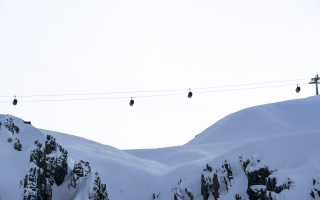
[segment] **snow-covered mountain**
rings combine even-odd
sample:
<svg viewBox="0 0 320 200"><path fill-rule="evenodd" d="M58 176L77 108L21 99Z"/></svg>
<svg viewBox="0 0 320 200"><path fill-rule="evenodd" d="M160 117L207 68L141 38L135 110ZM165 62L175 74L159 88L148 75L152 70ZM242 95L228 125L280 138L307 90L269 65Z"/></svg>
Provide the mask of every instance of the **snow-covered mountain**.
<svg viewBox="0 0 320 200"><path fill-rule="evenodd" d="M174 200L206 200L210 199L229 200L272 200L297 200L320 199L320 121L318 115L320 108L320 96L282 102L258 106L242 110L227 116L199 134L185 145L158 149L122 150L78 137L61 133L39 129L24 123L22 119L8 115L0 115L0 200L40 199L65 200L103 199L118 200L149 200L153 199Z"/></svg>

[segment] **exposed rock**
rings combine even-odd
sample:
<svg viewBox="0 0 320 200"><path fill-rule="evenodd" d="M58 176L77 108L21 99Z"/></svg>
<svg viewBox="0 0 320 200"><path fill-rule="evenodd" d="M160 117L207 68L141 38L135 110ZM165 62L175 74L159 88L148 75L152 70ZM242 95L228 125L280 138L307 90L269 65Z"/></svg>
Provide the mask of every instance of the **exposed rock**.
<svg viewBox="0 0 320 200"><path fill-rule="evenodd" d="M194 195L193 195L191 191L189 191L186 187L185 190L187 194L190 199L191 200L195 200L196 199Z"/></svg>
<svg viewBox="0 0 320 200"><path fill-rule="evenodd" d="M267 168L269 167L265 166L261 167L257 166L257 163L260 164L260 160L255 161L252 156L249 160L249 158L247 158L243 160L242 156L240 156L240 163L248 179L248 188L253 185L266 185L266 179L272 172Z"/></svg>
<svg viewBox="0 0 320 200"><path fill-rule="evenodd" d="M235 200L244 200L246 199L239 194L235 194Z"/></svg>
<svg viewBox="0 0 320 200"><path fill-rule="evenodd" d="M310 194L312 198L320 197L320 180L319 182L320 178L320 174L318 174L313 180L313 186L311 190Z"/></svg>
<svg viewBox="0 0 320 200"><path fill-rule="evenodd" d="M240 156L239 159L240 159L240 163L244 171L246 172L247 167L250 163L250 160L248 159L247 158L244 162L242 156Z"/></svg>
<svg viewBox="0 0 320 200"><path fill-rule="evenodd" d="M267 181L266 182L267 178L271 173L268 168L269 167L264 167L266 168L260 168L260 169L249 172L246 173L248 180L248 187L252 186L253 185L266 185Z"/></svg>
<svg viewBox="0 0 320 200"><path fill-rule="evenodd" d="M154 192L153 195L153 199L156 200L154 199L159 199L161 194L162 193L155 194Z"/></svg>
<svg viewBox="0 0 320 200"><path fill-rule="evenodd" d="M318 190L314 188L312 192L315 191L315 192L318 196L319 198L320 196L320 190Z"/></svg>
<svg viewBox="0 0 320 200"><path fill-rule="evenodd" d="M217 174L215 173L214 173L212 178L211 179L211 174L208 176L204 176L204 174L202 174L201 179L201 195L203 196L203 200L208 200L211 193L215 200L217 200L219 197L219 190L220 186Z"/></svg>
<svg viewBox="0 0 320 200"><path fill-rule="evenodd" d="M231 168L230 163L226 162L228 161L226 159L225 162L222 166L223 172L227 174L223 176L223 180L226 186L227 192L229 189L228 185L230 184L230 186L232 186L231 183L232 178L233 180L233 176Z"/></svg>
<svg viewBox="0 0 320 200"><path fill-rule="evenodd" d="M267 191L263 185L258 185L260 186L252 186L248 188L247 193L249 197L250 200L273 200L272 196L270 191Z"/></svg>
<svg viewBox="0 0 320 200"><path fill-rule="evenodd" d="M260 200L273 200L272 195L271 197L271 192L269 192L265 190L261 189L261 191ZM268 196L267 194L268 192Z"/></svg>
<svg viewBox="0 0 320 200"><path fill-rule="evenodd" d="M219 189L221 185L221 188L224 184L227 192L228 192L230 186L231 188L233 184L232 180L233 176L230 164L226 159L223 164L222 162L221 168L215 169L213 169L210 165L206 164L206 168L203 171L201 179L201 196L202 194L204 200L207 200L211 194L215 198L213 199L218 199L220 194ZM221 189L224 190L224 188Z"/></svg>
<svg viewBox="0 0 320 200"><path fill-rule="evenodd" d="M288 178L284 181L282 185L277 185L277 178L271 175L274 171L269 170L267 166L263 165L262 165L260 160L254 161L253 157L244 159L240 155L240 163L248 179L248 186L247 193L249 197L250 200L272 200L272 192L279 193L285 189L289 189L293 187L294 187L294 182L289 179L291 178Z"/></svg>
<svg viewBox="0 0 320 200"><path fill-rule="evenodd" d="M219 180L218 182L218 177L216 173L214 173L213 182L213 193L212 193L214 197L215 200L217 200L219 197L219 191L218 191L220 187Z"/></svg>
<svg viewBox="0 0 320 200"><path fill-rule="evenodd" d="M267 180L266 187L268 191L275 191L276 189L276 178L275 177L273 178L268 177ZM279 193L281 192L276 192Z"/></svg>
<svg viewBox="0 0 320 200"><path fill-rule="evenodd" d="M268 177L267 180L266 187L268 191L272 191L278 193L279 193L285 189L289 189L288 190L294 186L294 182L289 179L291 178L286 179L286 180L282 185L276 186L277 184L277 180L274 176L273 178Z"/></svg>
<svg viewBox="0 0 320 200"><path fill-rule="evenodd" d="M248 187L247 192L248 196L250 200L258 200L260 199L261 193L262 188L260 187Z"/></svg>
<svg viewBox="0 0 320 200"><path fill-rule="evenodd" d="M228 161L226 159L225 162L222 167L223 168L225 168L227 172L227 177L229 181L234 178L233 177L233 176L231 168L230 163L226 162Z"/></svg>
<svg viewBox="0 0 320 200"><path fill-rule="evenodd" d="M178 188L174 188L174 200L183 200L184 198L184 196L183 196Z"/></svg>
<svg viewBox="0 0 320 200"><path fill-rule="evenodd" d="M206 167L203 171L213 172L212 171L212 167L207 164L206 163Z"/></svg>
<svg viewBox="0 0 320 200"><path fill-rule="evenodd" d="M201 195L203 196L203 200L208 200L210 194L212 189L212 183L211 183L212 181L210 177L206 177L205 179L204 174L202 174L201 177Z"/></svg>

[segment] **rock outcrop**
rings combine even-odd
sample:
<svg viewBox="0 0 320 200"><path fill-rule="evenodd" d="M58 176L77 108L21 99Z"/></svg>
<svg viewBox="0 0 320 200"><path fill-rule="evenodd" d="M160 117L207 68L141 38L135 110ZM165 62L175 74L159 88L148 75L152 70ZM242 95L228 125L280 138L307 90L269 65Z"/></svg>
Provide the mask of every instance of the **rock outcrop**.
<svg viewBox="0 0 320 200"><path fill-rule="evenodd" d="M285 189L289 189L294 187L294 182L287 178L281 185L277 184L277 178L271 174L276 171L269 170L268 166L262 165L260 160L254 160L253 157L248 158L244 159L240 156L240 163L246 175L248 180L248 184L247 193L250 200L272 200L274 195L272 194L278 194Z"/></svg>
<svg viewBox="0 0 320 200"><path fill-rule="evenodd" d="M183 196L178 188L175 188L174 191L174 200L183 200L184 198L184 196Z"/></svg>
<svg viewBox="0 0 320 200"><path fill-rule="evenodd" d="M189 190L187 189L189 188L185 188L185 191L190 199L191 200L195 200L196 199L192 192Z"/></svg>
<svg viewBox="0 0 320 200"><path fill-rule="evenodd" d="M313 179L313 186L310 193L311 197L315 199L316 197L320 197L320 174L319 174L314 178Z"/></svg>
<svg viewBox="0 0 320 200"><path fill-rule="evenodd" d="M219 193L219 188L223 185L225 186L227 193L229 189L229 187L232 187L232 181L233 177L231 168L230 163L228 163L226 159L225 161L221 166L222 167L215 170L213 170L213 168L207 164L205 169L202 171L204 171L201 176L201 196L202 194L204 200L208 200L210 195L212 195L215 200L219 199L220 191Z"/></svg>
<svg viewBox="0 0 320 200"><path fill-rule="evenodd" d="M235 200L245 200L245 198L239 194L235 194Z"/></svg>
<svg viewBox="0 0 320 200"><path fill-rule="evenodd" d="M174 194L174 200L197 200L197 198L191 190L188 184L185 180L186 179L180 179L179 183L178 181L178 186L174 188L172 188L172 190ZM153 199L160 199L160 193L156 194L158 195L153 194Z"/></svg>
<svg viewBox="0 0 320 200"><path fill-rule="evenodd" d="M161 193L156 194L154 193L153 192L152 199L156 200L154 199L159 199L161 194Z"/></svg>

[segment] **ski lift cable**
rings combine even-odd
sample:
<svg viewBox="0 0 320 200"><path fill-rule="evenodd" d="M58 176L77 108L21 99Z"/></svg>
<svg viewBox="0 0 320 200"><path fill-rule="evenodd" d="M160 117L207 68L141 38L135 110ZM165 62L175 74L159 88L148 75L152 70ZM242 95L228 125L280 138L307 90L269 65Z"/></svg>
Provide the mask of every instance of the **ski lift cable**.
<svg viewBox="0 0 320 200"><path fill-rule="evenodd" d="M119 99L127 99L131 97L126 96L124 97L101 97L85 99L65 99L47 100L38 100L22 101L19 102L25 102L27 103L32 102L53 102L72 101L79 101L98 100ZM255 87L247 88L229 89L223 90L207 91L203 91L197 92L197 94L202 93L211 93L218 92L237 91L246 90L255 89L272 88L277 87L292 86L292 84L288 84L284 85L268 86ZM185 92L183 93L164 94L155 95L137 96L133 96L130 98L145 98L152 97L171 96L180 95L184 95L186 94ZM12 101L2 101L1 103L5 103L10 102ZM299 83L299 85L303 85L308 83Z"/></svg>
<svg viewBox="0 0 320 200"><path fill-rule="evenodd" d="M172 90L162 90L146 91L142 91L124 92L117 92L99 93L92 93L74 94L62 94L44 95L34 95L18 96L21 97L27 98L34 97L44 97L71 96L75 96L94 95L102 95L121 94L126 94L141 93L145 93L164 92L185 91L187 89L176 89ZM214 89L215 88L232 87L247 86L252 85L265 84L278 83L283 82L296 81L309 79L311 78L306 78L302 79L286 80L280 81L264 82L258 83L242 84L236 85L218 86L211 87L197 88L192 88L193 92L195 90ZM0 98L11 97L13 96L0 96Z"/></svg>
<svg viewBox="0 0 320 200"><path fill-rule="evenodd" d="M244 86L252 85L263 84L278 83L283 82L296 81L309 79L311 78L306 78L302 79L288 80L280 81L264 82L258 83L254 83L246 84L236 85L220 86L213 87L197 88L193 88L193 90L202 89L209 89L214 88L225 87L229 87ZM304 82L303 84L305 84Z"/></svg>

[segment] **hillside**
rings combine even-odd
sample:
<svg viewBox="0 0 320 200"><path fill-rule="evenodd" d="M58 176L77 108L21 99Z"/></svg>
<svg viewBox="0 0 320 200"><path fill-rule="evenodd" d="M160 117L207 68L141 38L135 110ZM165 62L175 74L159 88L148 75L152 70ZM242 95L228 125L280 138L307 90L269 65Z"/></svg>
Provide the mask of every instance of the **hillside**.
<svg viewBox="0 0 320 200"><path fill-rule="evenodd" d="M308 132L311 131L320 130L319 116L320 110L320 100L319 96L303 99L293 100L257 106L245 109L231 114L225 117L205 130L190 141L186 145L206 144L213 143L244 140L261 138L283 134L290 133Z"/></svg>
<svg viewBox="0 0 320 200"><path fill-rule="evenodd" d="M186 145L156 149L123 150L71 135L36 128L13 116L7 115L0 115L0 200L21 199L50 199L54 200L87 199L98 199L99 195L105 199L116 200L138 199L145 200L157 199L170 200L190 199L249 200L263 199L267 200L320 199L320 144L320 124L317 116L320 110L320 98L319 96L264 105L249 108L230 114L199 134ZM95 180L101 180L99 189L95 188Z"/></svg>

